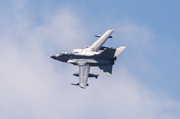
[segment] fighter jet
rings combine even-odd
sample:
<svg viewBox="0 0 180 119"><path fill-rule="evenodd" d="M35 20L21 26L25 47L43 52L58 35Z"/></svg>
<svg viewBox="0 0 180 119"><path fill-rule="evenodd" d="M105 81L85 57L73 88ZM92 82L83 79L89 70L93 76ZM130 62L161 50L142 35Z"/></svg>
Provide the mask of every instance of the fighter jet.
<svg viewBox="0 0 180 119"><path fill-rule="evenodd" d="M65 52L51 56L51 58L59 61L64 62L71 63L71 64L79 66L79 71L78 73L74 73L73 75L79 77L79 83L72 83L72 85L76 85L84 89L85 87L89 85L88 83L87 85L88 79L88 77L93 77L97 78L98 76L99 75L91 74L90 71L90 67L93 66L97 66L103 71L105 75L110 76L112 75L112 68L117 57L126 47L124 46L122 46L118 48L110 48L102 46L107 40L108 38L112 38L111 34L113 33L114 29L110 30L108 30L102 35L96 35L96 37L99 37L97 41L96 41L90 46L84 49L74 49L71 53Z"/></svg>

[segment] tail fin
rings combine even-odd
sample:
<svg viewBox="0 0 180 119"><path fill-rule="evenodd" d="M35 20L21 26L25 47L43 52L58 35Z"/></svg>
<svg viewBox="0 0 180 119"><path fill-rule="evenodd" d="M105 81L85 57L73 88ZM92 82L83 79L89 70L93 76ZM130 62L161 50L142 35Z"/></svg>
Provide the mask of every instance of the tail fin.
<svg viewBox="0 0 180 119"><path fill-rule="evenodd" d="M126 47L127 46L122 46L118 48L116 48L116 53L115 51L114 57L117 57Z"/></svg>

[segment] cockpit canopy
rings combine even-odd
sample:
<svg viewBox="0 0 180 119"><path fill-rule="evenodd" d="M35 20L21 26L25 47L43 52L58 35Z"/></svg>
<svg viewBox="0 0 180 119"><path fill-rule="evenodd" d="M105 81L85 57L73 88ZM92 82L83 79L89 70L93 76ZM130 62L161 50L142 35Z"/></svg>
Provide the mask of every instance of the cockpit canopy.
<svg viewBox="0 0 180 119"><path fill-rule="evenodd" d="M70 56L75 55L73 53L63 52L58 55L60 56Z"/></svg>

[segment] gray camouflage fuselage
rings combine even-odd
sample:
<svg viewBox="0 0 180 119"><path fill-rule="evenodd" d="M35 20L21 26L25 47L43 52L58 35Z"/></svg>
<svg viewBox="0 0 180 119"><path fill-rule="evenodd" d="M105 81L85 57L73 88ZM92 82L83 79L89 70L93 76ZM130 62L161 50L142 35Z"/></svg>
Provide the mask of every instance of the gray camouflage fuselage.
<svg viewBox="0 0 180 119"><path fill-rule="evenodd" d="M112 38L111 34L113 33L114 29L110 29L112 30L107 30L102 36L100 35L95 36L100 38L99 39L95 41L92 45L84 49L75 49L70 53L65 52L63 53L57 54L50 57L52 58L59 61L70 63L74 65L78 65L79 67L79 72L72 75L80 77L79 78L79 83L72 83L72 85L77 85L81 87L82 88L86 88L84 87L88 86L87 81L88 81L88 77L93 77L97 78L99 76L91 73L90 72L90 67L93 66L97 66L103 71L105 75L110 76L112 75L112 66L113 66L117 56L125 49L125 46L121 46L121 47L115 49L101 46L106 42L106 41L108 38ZM102 52L97 52L100 50L102 50Z"/></svg>
<svg viewBox="0 0 180 119"><path fill-rule="evenodd" d="M72 53L69 53L65 54L59 54L59 57L58 54L54 56L51 56L51 58L52 58L59 61L66 62L76 65L81 64L85 64L87 63L91 65L89 66L93 66L108 65L113 65L114 63L115 58L110 59L106 59L99 57L95 55L96 56L90 56L80 55L76 55Z"/></svg>

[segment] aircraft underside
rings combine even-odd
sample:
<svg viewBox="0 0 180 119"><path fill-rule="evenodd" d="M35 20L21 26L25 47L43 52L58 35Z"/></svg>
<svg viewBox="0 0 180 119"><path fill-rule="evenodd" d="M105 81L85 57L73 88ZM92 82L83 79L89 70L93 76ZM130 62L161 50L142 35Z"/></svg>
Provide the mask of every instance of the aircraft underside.
<svg viewBox="0 0 180 119"><path fill-rule="evenodd" d="M97 35L95 36L100 38L92 44L92 45L84 49L74 49L73 52L69 53L66 52L58 54L52 56L50 57L58 61L70 63L74 65L78 65L79 67L79 72L72 74L75 76L79 77L79 83L72 83L72 85L76 85L82 87L80 88L84 88L89 85L87 84L88 80L88 77L92 77L97 78L98 76L98 74L94 74L90 73L90 67L93 66L97 66L103 71L105 75L110 76L112 75L112 68L116 59L116 58L125 48L125 46L122 46L118 48L110 48L102 46L106 41L108 38L112 38L112 36L111 35L114 30L115 29L109 30L108 30L102 35ZM98 50L100 50L103 52L98 52Z"/></svg>

